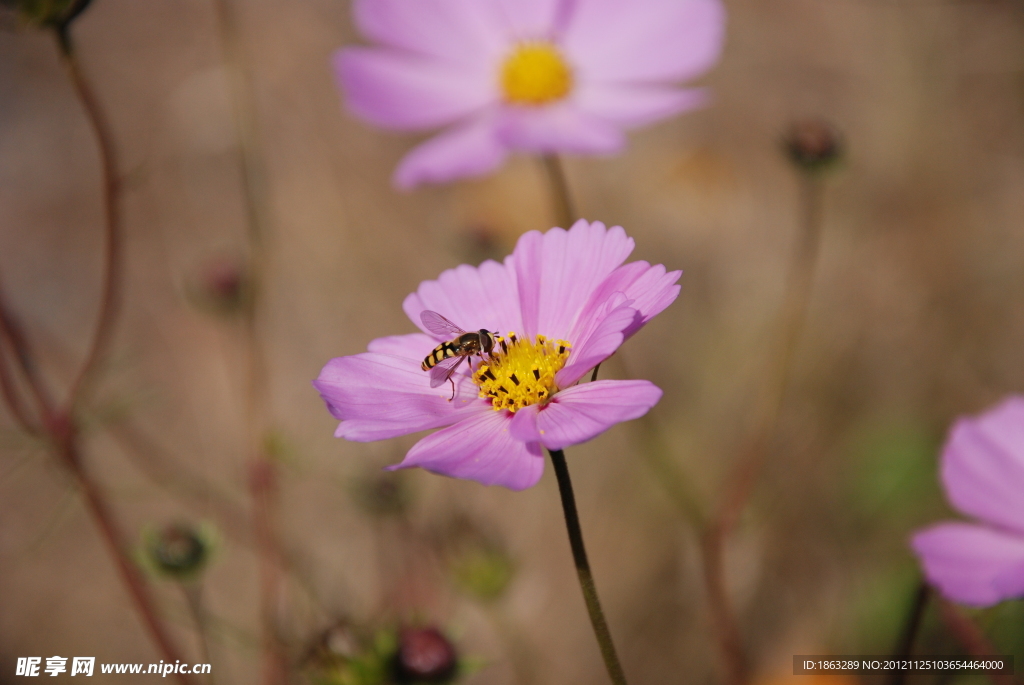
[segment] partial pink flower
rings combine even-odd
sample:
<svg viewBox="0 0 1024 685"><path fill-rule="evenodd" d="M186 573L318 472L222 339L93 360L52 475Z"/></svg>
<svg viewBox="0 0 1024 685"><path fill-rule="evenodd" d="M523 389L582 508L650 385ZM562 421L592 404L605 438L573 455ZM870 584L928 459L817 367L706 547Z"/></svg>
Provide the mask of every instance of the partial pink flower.
<svg viewBox="0 0 1024 685"><path fill-rule="evenodd" d="M923 565L927 579L947 597L962 604L983 607L1008 599L1024 597L1024 446L1024 397L1012 396L976 418L961 418L955 423L942 454L941 478L949 500L954 508L977 519L979 523L951 522L938 524L914 535L910 544Z"/></svg>
<svg viewBox="0 0 1024 685"><path fill-rule="evenodd" d="M702 105L707 100L704 90L679 88L674 84L701 75L717 61L724 39L725 11L719 0L387 0L355 0L355 24L376 46L341 49L334 57L335 71L350 110L372 124L396 130L415 131L446 127L443 132L411 151L395 171L394 184L404 188L486 174L500 166L509 152L603 154L619 153L625 146L624 130L654 122Z"/></svg>
<svg viewBox="0 0 1024 685"><path fill-rule="evenodd" d="M579 220L569 231L559 228L522 235L512 255L500 264L490 260L475 268L464 264L420 285L402 304L407 316L424 332L375 339L364 353L330 360L314 383L334 417L341 421L334 435L356 441L374 441L430 429L441 429L421 439L393 469L417 466L439 474L520 490L533 486L544 472L543 448L560 449L590 440L615 424L642 416L661 398L661 390L646 380L607 380L576 384L595 366L613 354L624 341L677 298L679 272L641 261L623 264L635 245L622 228ZM420 363L444 338L431 334L420 318L424 311L434 311L468 331L484 329L501 335L490 356L474 358L453 374L454 396L448 383L434 389Z"/></svg>

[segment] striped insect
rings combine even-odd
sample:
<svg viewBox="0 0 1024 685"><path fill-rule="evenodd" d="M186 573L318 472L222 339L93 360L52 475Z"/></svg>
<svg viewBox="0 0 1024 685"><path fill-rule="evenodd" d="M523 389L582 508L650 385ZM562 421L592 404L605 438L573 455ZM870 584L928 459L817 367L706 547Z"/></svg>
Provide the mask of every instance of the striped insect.
<svg viewBox="0 0 1024 685"><path fill-rule="evenodd" d="M452 338L438 345L422 362L421 369L430 372L430 387L434 388L451 381L452 387L452 396L448 401L454 400L455 386L452 376L463 361L476 354L482 358L492 352L496 334L483 329L473 332L467 332L436 312L425 309L421 314L421 320L425 328L435 336Z"/></svg>

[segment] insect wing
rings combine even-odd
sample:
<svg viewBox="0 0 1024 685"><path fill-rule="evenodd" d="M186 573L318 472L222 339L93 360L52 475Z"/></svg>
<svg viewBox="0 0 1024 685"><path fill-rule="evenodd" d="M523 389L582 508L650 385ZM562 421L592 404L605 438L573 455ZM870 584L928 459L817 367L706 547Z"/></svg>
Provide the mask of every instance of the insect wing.
<svg viewBox="0 0 1024 685"><path fill-rule="evenodd" d="M440 362L430 369L430 387L434 388L438 387L448 381L458 367L466 357L461 355L445 358Z"/></svg>
<svg viewBox="0 0 1024 685"><path fill-rule="evenodd" d="M430 310L424 310L421 314L421 320L425 328L433 334L447 339L457 337L467 333L465 331L438 313Z"/></svg>

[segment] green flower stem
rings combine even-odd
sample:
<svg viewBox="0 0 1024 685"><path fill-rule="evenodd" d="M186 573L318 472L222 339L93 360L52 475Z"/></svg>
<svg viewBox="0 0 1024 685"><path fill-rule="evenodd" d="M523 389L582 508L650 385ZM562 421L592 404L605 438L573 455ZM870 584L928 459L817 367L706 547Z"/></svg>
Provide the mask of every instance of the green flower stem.
<svg viewBox="0 0 1024 685"><path fill-rule="evenodd" d="M563 450L549 450L556 475L573 556L580 584L591 621L611 681L616 685L626 685L626 678L618 659L609 629L602 609L584 545L570 477Z"/></svg>

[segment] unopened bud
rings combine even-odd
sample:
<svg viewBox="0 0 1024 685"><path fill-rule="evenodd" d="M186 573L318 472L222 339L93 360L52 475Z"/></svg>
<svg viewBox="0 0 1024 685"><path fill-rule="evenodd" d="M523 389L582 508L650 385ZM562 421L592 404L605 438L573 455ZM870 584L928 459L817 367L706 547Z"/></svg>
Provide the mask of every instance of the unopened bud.
<svg viewBox="0 0 1024 685"><path fill-rule="evenodd" d="M244 264L238 259L222 256L209 260L201 266L187 287L187 296L197 306L212 313L223 315L231 315L240 311L250 295L250 284Z"/></svg>
<svg viewBox="0 0 1024 685"><path fill-rule="evenodd" d="M794 122L784 139L784 147L789 157L797 166L806 171L813 172L821 171L831 166L841 159L844 149L842 135L829 123L820 119L807 119Z"/></svg>
<svg viewBox="0 0 1024 685"><path fill-rule="evenodd" d="M400 631L397 651L394 658L394 674L396 682L402 685L417 683L450 683L457 674L458 666L457 656L453 645L438 629L431 627L427 628L407 628Z"/></svg>
<svg viewBox="0 0 1024 685"><path fill-rule="evenodd" d="M174 523L159 529L147 531L144 537L144 554L148 566L156 573L180 580L191 579L198 575L208 563L214 546L214 536L209 526L194 527L185 523Z"/></svg>

